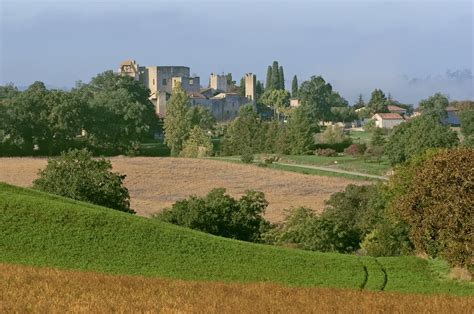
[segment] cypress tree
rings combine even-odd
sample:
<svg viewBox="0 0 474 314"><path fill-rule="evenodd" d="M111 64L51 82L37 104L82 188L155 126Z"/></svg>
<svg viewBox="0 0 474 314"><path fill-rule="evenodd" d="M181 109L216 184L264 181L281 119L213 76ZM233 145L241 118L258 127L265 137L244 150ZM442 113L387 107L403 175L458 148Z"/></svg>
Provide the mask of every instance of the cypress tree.
<svg viewBox="0 0 474 314"><path fill-rule="evenodd" d="M279 77L280 85L280 89L283 89L284 91L285 87L284 72L284 71L282 66L280 66L279 71Z"/></svg>
<svg viewBox="0 0 474 314"><path fill-rule="evenodd" d="M357 101L353 106L354 109L357 109L364 108L366 105L363 99L363 95L361 94L360 93Z"/></svg>
<svg viewBox="0 0 474 314"><path fill-rule="evenodd" d="M256 99L258 100L263 93L264 87L263 89L263 85L261 81L257 80L256 85Z"/></svg>
<svg viewBox="0 0 474 314"><path fill-rule="evenodd" d="M266 89L268 90L272 89L272 67L270 66L268 66L266 80Z"/></svg>
<svg viewBox="0 0 474 314"><path fill-rule="evenodd" d="M292 81L292 96L293 98L297 97L298 91L298 82L297 77L295 74Z"/></svg>
<svg viewBox="0 0 474 314"><path fill-rule="evenodd" d="M245 77L242 77L240 81L239 94L241 96L245 96Z"/></svg>
<svg viewBox="0 0 474 314"><path fill-rule="evenodd" d="M272 70L272 89L276 89L276 90L280 89L281 85L280 82L280 78L278 62L277 61L273 61Z"/></svg>

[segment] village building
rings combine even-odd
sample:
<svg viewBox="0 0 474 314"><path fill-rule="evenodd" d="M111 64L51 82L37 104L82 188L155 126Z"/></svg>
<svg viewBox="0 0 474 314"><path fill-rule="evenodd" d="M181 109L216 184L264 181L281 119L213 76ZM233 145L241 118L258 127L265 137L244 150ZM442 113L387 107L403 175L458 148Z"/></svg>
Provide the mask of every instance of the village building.
<svg viewBox="0 0 474 314"><path fill-rule="evenodd" d="M460 122L459 113L459 109L451 106L448 106L446 109L446 117L442 119L442 123L448 125L452 127L459 127L461 123Z"/></svg>
<svg viewBox="0 0 474 314"><path fill-rule="evenodd" d="M403 117L400 114L396 113L377 113L373 115L372 119L375 120L375 126L379 128L384 128L391 129L396 126L404 122L405 121Z"/></svg>
<svg viewBox="0 0 474 314"><path fill-rule="evenodd" d="M295 98L291 98L290 101L290 107L293 108L299 107L301 103L300 100L301 99Z"/></svg>
<svg viewBox="0 0 474 314"><path fill-rule="evenodd" d="M209 88L201 88L199 76L190 76L190 68L185 66L139 66L135 60L125 60L119 66L118 73L125 75L129 75L150 89L150 100L155 107L155 111L158 116L162 117L166 117L166 104L170 97L173 89L179 83L189 96L191 105L202 106L210 110L218 121L232 120L236 117L241 106L250 103L255 106L256 84L256 76L251 73L245 74L245 96L228 92L227 79L225 75L219 75L211 73L209 80Z"/></svg>

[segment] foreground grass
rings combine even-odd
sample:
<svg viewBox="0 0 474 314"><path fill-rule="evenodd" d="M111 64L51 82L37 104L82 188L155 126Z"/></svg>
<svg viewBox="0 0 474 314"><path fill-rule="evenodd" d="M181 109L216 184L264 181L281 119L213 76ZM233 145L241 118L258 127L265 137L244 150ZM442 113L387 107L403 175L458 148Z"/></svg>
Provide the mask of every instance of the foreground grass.
<svg viewBox="0 0 474 314"><path fill-rule="evenodd" d="M144 218L122 213L106 208L0 183L0 262L103 272L107 273L164 277L189 280L249 282L270 282L293 286L317 286L359 289L379 289L383 286L385 291L393 291L473 295L472 286L449 281L440 280L431 272L427 261L413 257L391 258L381 258L375 263L373 258L339 254L320 253L248 243L214 236ZM383 268L387 272L388 280L384 285Z"/></svg>
<svg viewBox="0 0 474 314"><path fill-rule="evenodd" d="M384 312L421 313L431 312L448 313L469 313L474 306L474 298L447 296L408 295L404 294L360 291L354 290L318 288L294 288L268 283L239 284L233 283L204 282L173 280L119 275L114 276L90 272L70 271L4 264L0 264L0 312L28 312L55 313L76 312L101 313L118 312L122 313L169 312L229 313L306 313L312 312L327 313L353 312L380 313Z"/></svg>

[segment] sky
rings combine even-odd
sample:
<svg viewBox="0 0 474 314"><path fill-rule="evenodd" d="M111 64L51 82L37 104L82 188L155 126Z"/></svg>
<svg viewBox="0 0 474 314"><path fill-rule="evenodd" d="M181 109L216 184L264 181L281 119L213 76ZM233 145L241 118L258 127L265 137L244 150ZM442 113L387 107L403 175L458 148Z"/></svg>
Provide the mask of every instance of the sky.
<svg viewBox="0 0 474 314"><path fill-rule="evenodd" d="M297 75L300 83L314 75L320 75L352 104L361 93L367 101L373 89L379 88L401 102L415 104L438 91L452 99L473 99L474 86L472 72L474 60L473 49L473 1L392 1L358 0L308 1L296 0L276 1L252 0L209 1L177 0L172 1L52 0L0 0L0 84L11 82L20 87L26 86L38 80L57 88L70 88L79 80L87 82L98 73L108 70L116 70L123 59L134 59L141 65L183 65L191 67L191 73L201 76L201 84L207 85L210 73L231 73L237 82L247 72L254 73L264 82L267 68L275 59L284 67L286 88L290 88L293 75Z"/></svg>

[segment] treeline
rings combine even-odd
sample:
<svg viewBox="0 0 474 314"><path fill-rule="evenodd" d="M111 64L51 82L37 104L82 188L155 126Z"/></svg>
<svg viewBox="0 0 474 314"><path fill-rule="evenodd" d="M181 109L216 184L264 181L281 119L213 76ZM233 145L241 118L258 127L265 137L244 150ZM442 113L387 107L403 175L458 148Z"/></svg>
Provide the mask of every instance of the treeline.
<svg viewBox="0 0 474 314"><path fill-rule="evenodd" d="M140 142L153 138L153 133L159 129L159 121L156 117L153 106L149 99L149 90L131 77L115 75L111 70L100 74L94 77L89 84L79 83L71 91L55 90L48 90L42 82L35 82L24 91L20 91L12 85L0 87L0 150L3 155L56 155L67 149L85 147L97 154L132 154L138 151Z"/></svg>

